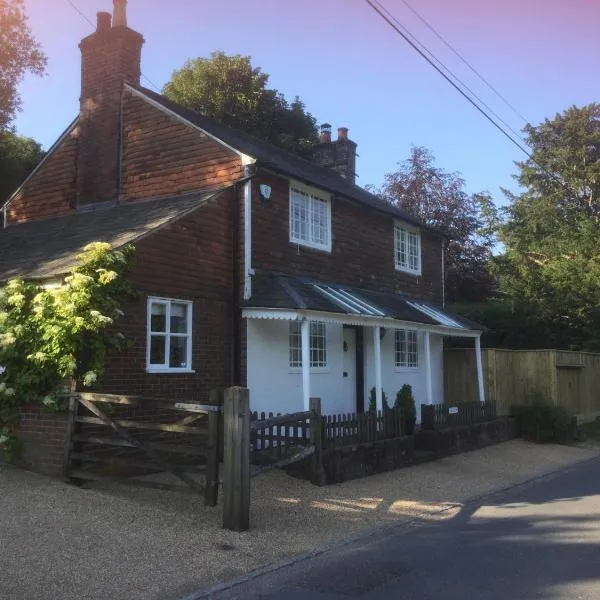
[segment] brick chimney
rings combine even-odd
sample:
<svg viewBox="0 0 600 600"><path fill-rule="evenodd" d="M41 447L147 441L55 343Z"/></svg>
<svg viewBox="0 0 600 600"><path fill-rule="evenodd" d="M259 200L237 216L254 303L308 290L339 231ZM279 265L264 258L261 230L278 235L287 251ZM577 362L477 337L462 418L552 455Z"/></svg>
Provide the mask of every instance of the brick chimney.
<svg viewBox="0 0 600 600"><path fill-rule="evenodd" d="M354 185L356 177L356 152L357 144L348 138L348 128L342 127L338 128L338 136L336 141L331 141L331 125L324 123L321 127L319 143L314 146L312 154L312 160L321 166L333 169Z"/></svg>
<svg viewBox="0 0 600 600"><path fill-rule="evenodd" d="M77 207L118 200L119 188L119 176L121 116L121 98L124 81L139 86L141 73L141 51L144 40L142 35L127 27L126 0L114 0L114 11L111 24L111 14L104 12L98 13L96 31L81 41L80 46L82 57L81 88L79 125L80 128L77 181Z"/></svg>

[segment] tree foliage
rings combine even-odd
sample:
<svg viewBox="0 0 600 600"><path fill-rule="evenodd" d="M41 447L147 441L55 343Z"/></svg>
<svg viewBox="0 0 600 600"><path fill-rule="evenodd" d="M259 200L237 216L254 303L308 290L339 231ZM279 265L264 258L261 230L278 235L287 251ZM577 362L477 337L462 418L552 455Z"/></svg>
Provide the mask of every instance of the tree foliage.
<svg viewBox="0 0 600 600"><path fill-rule="evenodd" d="M33 37L25 13L23 0L0 0L0 132L7 130L21 104L21 99L18 92L18 86L26 72L30 72L39 75L45 71L46 59L39 45Z"/></svg>
<svg viewBox="0 0 600 600"><path fill-rule="evenodd" d="M122 346L124 338L113 326L121 314L120 303L133 293L126 277L129 268L132 249L112 250L109 244L96 243L88 246L79 258L79 264L60 286L42 288L38 284L21 280L11 280L0 292L0 449L10 453L15 438L13 434L18 414L18 408L22 403L40 401L50 408L58 406L60 392L64 391L65 381L75 380L79 385L90 386L102 375L107 349Z"/></svg>
<svg viewBox="0 0 600 600"><path fill-rule="evenodd" d="M0 133L0 206L7 200L11 193L23 182L26 177L44 156L41 146L33 139L17 135L11 132Z"/></svg>
<svg viewBox="0 0 600 600"><path fill-rule="evenodd" d="M315 118L307 112L302 101L297 96L290 104L278 90L267 87L270 76L257 67L253 67L249 56L236 55L229 56L220 51L211 53L210 58L199 58L188 60L180 70L175 71L163 91L168 98L190 109L237 129L242 130L284 149L307 157L311 148L318 140Z"/></svg>
<svg viewBox="0 0 600 600"><path fill-rule="evenodd" d="M378 193L388 202L447 234L449 238L445 253L447 299L451 302L462 301L477 301L487 298L495 284L488 270L488 264L495 241L495 228L497 224L496 209L489 194L485 192L470 195L465 190L465 182L459 174L446 172L435 166L433 154L425 147L413 147L408 159L399 165L399 169L393 173L386 174L384 184Z"/></svg>
<svg viewBox="0 0 600 600"><path fill-rule="evenodd" d="M533 159L518 163L519 171L517 179L525 191L519 195L509 195L510 202L506 222L501 229L501 239L506 248L505 254L496 261L502 291L509 297L515 299L536 316L549 332L548 345L565 348L576 346L600 350L600 104L591 104L582 108L572 107L537 126L527 126L526 131Z"/></svg>

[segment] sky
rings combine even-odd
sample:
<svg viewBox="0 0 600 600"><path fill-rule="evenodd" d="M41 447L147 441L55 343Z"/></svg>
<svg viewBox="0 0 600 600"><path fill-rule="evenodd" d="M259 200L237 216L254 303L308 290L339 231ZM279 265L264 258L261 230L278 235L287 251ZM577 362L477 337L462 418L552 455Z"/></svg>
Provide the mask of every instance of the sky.
<svg viewBox="0 0 600 600"><path fill-rule="evenodd" d="M252 63L270 75L269 85L284 93L290 100L298 94L319 123L349 127L349 137L358 144L357 184L377 186L408 157L412 144L430 148L440 169L463 174L469 193L488 190L498 205L506 203L501 187L517 191L515 162L526 156L486 120L362 0L128 0L128 25L146 37L142 58L143 86L161 88L188 58L206 57L215 50L252 56ZM573 105L581 106L600 99L600 34L600 0L379 0L387 10L517 132L526 124L479 80L408 7L414 9L534 126ZM19 133L34 138L48 148L78 113L80 82L79 41L94 29L66 0L25 0L32 30L48 57L48 72L42 79L27 75L20 88L24 106L15 123ZM95 25L97 11L112 11L112 0L70 0Z"/></svg>

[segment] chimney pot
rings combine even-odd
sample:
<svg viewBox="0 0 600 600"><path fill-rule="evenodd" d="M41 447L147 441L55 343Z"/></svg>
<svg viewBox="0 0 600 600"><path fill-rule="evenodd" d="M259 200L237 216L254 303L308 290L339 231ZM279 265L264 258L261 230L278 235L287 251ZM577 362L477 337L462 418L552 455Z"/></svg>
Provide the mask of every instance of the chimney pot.
<svg viewBox="0 0 600 600"><path fill-rule="evenodd" d="M338 130L338 140L347 140L348 138L348 128L346 127L339 127Z"/></svg>
<svg viewBox="0 0 600 600"><path fill-rule="evenodd" d="M96 32L108 31L111 27L111 23L112 15L107 12L97 12L97 27Z"/></svg>
<svg viewBox="0 0 600 600"><path fill-rule="evenodd" d="M126 8L127 0L113 0L113 27L127 27L127 21Z"/></svg>
<svg viewBox="0 0 600 600"><path fill-rule="evenodd" d="M320 127L320 142L323 143L330 143L331 141L331 125L328 123L323 123Z"/></svg>

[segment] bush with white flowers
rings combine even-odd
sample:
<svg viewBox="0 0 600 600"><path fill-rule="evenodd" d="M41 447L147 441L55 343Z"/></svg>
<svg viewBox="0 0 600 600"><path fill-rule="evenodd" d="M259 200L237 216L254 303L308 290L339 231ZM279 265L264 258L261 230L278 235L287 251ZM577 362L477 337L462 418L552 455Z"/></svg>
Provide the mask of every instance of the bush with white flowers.
<svg viewBox="0 0 600 600"><path fill-rule="evenodd" d="M75 380L79 386L91 386L103 373L107 350L124 346L124 336L116 330L115 321L123 314L120 308L121 302L134 294L126 277L131 263L132 248L112 249L108 243L93 243L86 247L78 260L78 264L59 286L45 287L21 280L11 280L0 291L0 450L10 457L17 448L15 434L20 404L39 401L52 410L62 407L61 393L66 391L66 383Z"/></svg>

